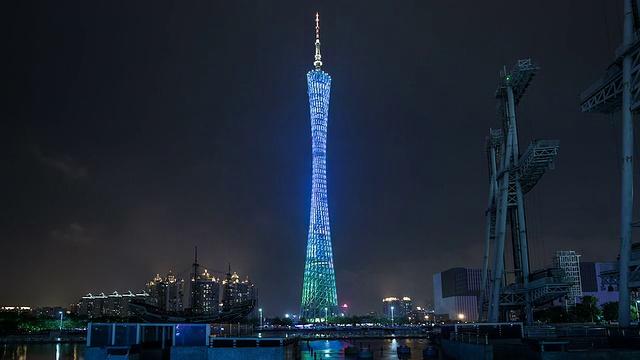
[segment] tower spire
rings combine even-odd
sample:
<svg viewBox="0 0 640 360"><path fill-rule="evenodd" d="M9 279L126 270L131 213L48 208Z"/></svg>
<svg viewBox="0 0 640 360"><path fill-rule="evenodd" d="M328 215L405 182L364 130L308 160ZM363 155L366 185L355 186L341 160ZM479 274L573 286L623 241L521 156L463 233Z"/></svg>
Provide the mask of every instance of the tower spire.
<svg viewBox="0 0 640 360"><path fill-rule="evenodd" d="M317 11L315 20L316 22L316 28L315 26L316 33L315 48L315 50L316 48L314 60L315 58L314 65L317 71L321 70L322 63L321 59L320 46L320 37L319 32L320 28L319 23L319 14Z"/></svg>

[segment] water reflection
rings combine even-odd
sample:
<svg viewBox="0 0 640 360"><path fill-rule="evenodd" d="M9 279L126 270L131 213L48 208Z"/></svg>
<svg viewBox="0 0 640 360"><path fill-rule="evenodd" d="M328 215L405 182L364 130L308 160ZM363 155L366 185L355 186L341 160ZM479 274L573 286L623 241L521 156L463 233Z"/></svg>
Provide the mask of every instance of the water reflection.
<svg viewBox="0 0 640 360"><path fill-rule="evenodd" d="M404 359L423 359L423 349L433 346L426 339L388 339L384 340L359 340L355 341L325 340L305 341L302 345L302 359L306 360L317 359L330 359L345 358L345 348L351 346L360 349L370 350L373 354L375 359L398 359L397 348L402 345L408 345L411 349L411 356Z"/></svg>
<svg viewBox="0 0 640 360"><path fill-rule="evenodd" d="M16 345L4 344L2 350L2 359L21 360L27 360L27 349L28 349L27 345L17 344Z"/></svg>
<svg viewBox="0 0 640 360"><path fill-rule="evenodd" d="M60 360L84 360L84 344L51 343L49 344L34 344L4 344L0 345L0 358L4 360L49 360L53 359Z"/></svg>
<svg viewBox="0 0 640 360"><path fill-rule="evenodd" d="M345 359L344 349L350 346L360 349L366 349L371 351L376 359L398 359L397 352L398 347L405 344L411 348L411 359L423 359L422 350L432 345L425 339L389 339L385 340L360 340L352 341L330 340L316 340L302 343L302 359L307 360L316 359ZM84 344L50 344L0 344L0 358L8 360L84 360ZM442 353L439 352L442 359Z"/></svg>

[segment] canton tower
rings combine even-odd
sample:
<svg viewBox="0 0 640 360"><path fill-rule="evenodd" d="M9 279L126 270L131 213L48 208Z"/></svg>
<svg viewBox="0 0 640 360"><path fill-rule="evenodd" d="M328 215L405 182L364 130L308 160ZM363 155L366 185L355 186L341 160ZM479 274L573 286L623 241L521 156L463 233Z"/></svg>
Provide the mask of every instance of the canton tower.
<svg viewBox="0 0 640 360"><path fill-rule="evenodd" d="M319 27L319 14L316 12L315 69L307 72L307 80L310 109L312 144L312 185L310 219L304 274L302 299L300 316L312 322L326 321L326 317L337 314L338 306L331 240L327 191L326 158L327 129L331 79L327 73L321 70L322 64L320 50Z"/></svg>

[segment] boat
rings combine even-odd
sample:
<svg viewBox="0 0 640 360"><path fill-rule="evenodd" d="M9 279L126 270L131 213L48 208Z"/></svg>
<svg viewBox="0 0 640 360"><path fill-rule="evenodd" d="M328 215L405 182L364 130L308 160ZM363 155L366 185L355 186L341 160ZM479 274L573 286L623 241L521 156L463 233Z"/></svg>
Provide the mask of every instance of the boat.
<svg viewBox="0 0 640 360"><path fill-rule="evenodd" d="M423 349L423 359L433 358L437 358L439 356L439 352L437 348L433 346L429 346L429 347Z"/></svg>
<svg viewBox="0 0 640 360"><path fill-rule="evenodd" d="M373 357L373 352L369 349L360 349L357 356L358 359L372 359Z"/></svg>
<svg viewBox="0 0 640 360"><path fill-rule="evenodd" d="M235 322L247 316L255 307L255 300L248 300L242 303L235 304L225 309L218 313L212 314L204 314L187 311L180 312L174 311L166 311L155 306L143 302L134 300L129 305L132 315L138 318L144 322L155 323L230 323Z"/></svg>
<svg viewBox="0 0 640 360"><path fill-rule="evenodd" d="M350 357L357 356L359 351L357 347L353 345L349 345L344 349L344 353L345 357Z"/></svg>
<svg viewBox="0 0 640 360"><path fill-rule="evenodd" d="M411 355L411 348L405 344L401 344L403 345L398 346L396 350L397 350L397 354L399 358L409 358Z"/></svg>
<svg viewBox="0 0 640 360"><path fill-rule="evenodd" d="M195 294L192 290L191 295L191 307L182 311L167 311L149 303L141 299L134 299L129 303L129 307L133 316L144 322L155 323L235 323L249 315L254 309L256 303L255 299L249 299L244 301L231 304L223 307L222 311L215 313L206 313L199 309L195 305ZM199 266L197 258L197 246L195 252L195 259L192 265L193 270L192 277L199 273L198 270ZM231 279L231 268L229 265L229 270L227 274L227 279Z"/></svg>

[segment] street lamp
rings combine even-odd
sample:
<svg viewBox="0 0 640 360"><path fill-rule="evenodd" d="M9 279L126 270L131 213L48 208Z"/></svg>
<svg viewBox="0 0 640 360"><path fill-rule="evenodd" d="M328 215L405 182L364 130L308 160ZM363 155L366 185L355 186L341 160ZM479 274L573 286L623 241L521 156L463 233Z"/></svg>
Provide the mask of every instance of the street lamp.
<svg viewBox="0 0 640 360"><path fill-rule="evenodd" d="M325 321L327 327L328 325L328 309L329 308L325 307Z"/></svg>
<svg viewBox="0 0 640 360"><path fill-rule="evenodd" d="M391 306L391 326L393 326L394 322L394 306Z"/></svg>
<svg viewBox="0 0 640 360"><path fill-rule="evenodd" d="M263 325L263 309L261 308L259 308L260 318L260 329L262 329Z"/></svg>
<svg viewBox="0 0 640 360"><path fill-rule="evenodd" d="M63 312L61 311L59 311L60 317L60 322L59 329L61 332L62 328L63 314Z"/></svg>

